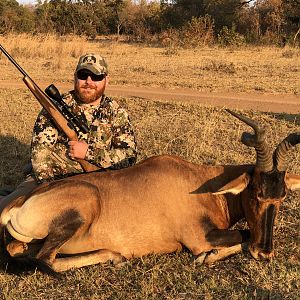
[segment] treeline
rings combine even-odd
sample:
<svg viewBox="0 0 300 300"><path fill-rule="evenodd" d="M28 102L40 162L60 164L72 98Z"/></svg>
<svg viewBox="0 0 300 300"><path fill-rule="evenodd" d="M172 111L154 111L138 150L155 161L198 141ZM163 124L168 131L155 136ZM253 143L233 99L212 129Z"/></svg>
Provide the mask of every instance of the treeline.
<svg viewBox="0 0 300 300"><path fill-rule="evenodd" d="M113 34L117 36L124 35L133 40L145 42L160 43L166 46L183 47L193 47L217 42L223 45L241 45L246 43L259 44L275 44L283 46L288 43L292 45L299 45L300 11L300 0L172 0L151 1L115 0L39 0L33 5L22 6L15 0L0 0L0 35L13 32L19 33L30 32L34 34L45 33L56 33L60 35L72 34L77 35L85 35L91 38L101 35Z"/></svg>

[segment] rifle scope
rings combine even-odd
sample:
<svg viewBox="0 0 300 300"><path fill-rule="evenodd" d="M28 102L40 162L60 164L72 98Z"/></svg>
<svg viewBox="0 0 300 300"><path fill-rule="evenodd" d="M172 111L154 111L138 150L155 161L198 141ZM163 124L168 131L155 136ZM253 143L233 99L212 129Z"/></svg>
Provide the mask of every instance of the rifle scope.
<svg viewBox="0 0 300 300"><path fill-rule="evenodd" d="M51 84L45 89L45 93L52 99L56 101L62 108L62 111L70 121L76 125L83 133L88 133L89 131L89 129L85 123L77 117L74 114L71 110L69 106L64 102L60 93L55 85Z"/></svg>

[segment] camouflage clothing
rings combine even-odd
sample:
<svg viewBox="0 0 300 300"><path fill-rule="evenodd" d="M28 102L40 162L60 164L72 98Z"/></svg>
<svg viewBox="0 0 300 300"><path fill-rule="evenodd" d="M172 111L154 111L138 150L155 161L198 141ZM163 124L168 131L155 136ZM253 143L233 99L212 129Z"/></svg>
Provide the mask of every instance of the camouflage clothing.
<svg viewBox="0 0 300 300"><path fill-rule="evenodd" d="M89 133L85 134L79 132L78 135L79 140L84 141L88 144L88 148L85 159L91 163L105 169L107 168L116 169L127 167L136 162L136 145L134 135L127 112L109 97L103 96L99 105L83 104L79 104L73 90L64 96L64 100L70 107L75 114L85 120L89 128ZM45 110L42 110L38 117L34 127L31 148L31 157L34 175L38 182L48 181L69 175L83 172L81 165L76 161L69 158L68 151L68 139L64 133L58 131Z"/></svg>

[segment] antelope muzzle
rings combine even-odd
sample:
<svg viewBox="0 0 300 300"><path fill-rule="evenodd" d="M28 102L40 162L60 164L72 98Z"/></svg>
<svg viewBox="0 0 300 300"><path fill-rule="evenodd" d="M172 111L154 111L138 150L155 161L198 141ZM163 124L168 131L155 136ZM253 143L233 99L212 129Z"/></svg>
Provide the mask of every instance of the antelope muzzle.
<svg viewBox="0 0 300 300"><path fill-rule="evenodd" d="M269 260L274 257L273 240L273 231L277 210L275 204L271 204L263 211L261 222L257 223L261 226L257 226L256 231L256 236L258 236L258 239L251 242L249 246L249 250L252 256L256 259L264 259Z"/></svg>

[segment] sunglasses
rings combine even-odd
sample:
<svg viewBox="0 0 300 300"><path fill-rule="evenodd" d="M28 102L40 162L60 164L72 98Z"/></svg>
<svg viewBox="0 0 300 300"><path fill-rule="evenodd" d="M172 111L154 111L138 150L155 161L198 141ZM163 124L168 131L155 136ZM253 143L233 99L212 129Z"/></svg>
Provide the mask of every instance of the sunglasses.
<svg viewBox="0 0 300 300"><path fill-rule="evenodd" d="M83 70L82 71L78 71L76 75L79 80L87 80L89 76L90 77L92 81L102 81L106 76L106 74L102 74L98 75L94 74L94 73Z"/></svg>

